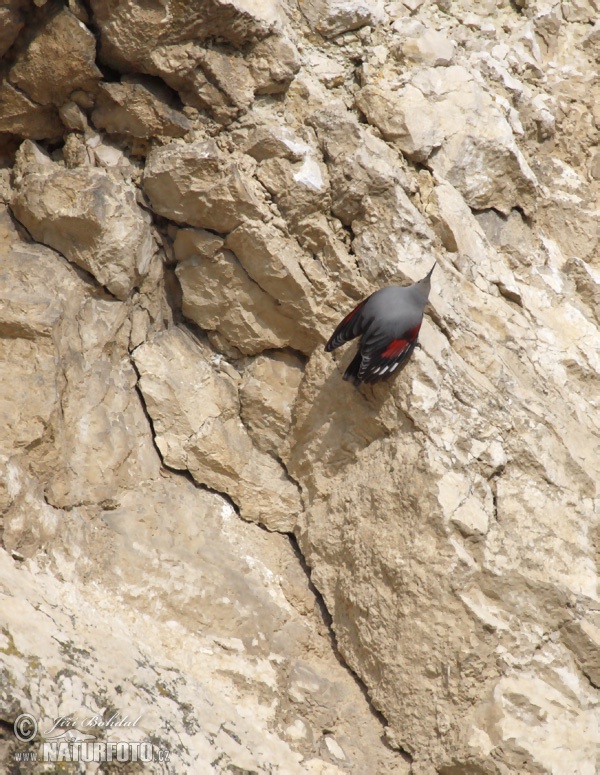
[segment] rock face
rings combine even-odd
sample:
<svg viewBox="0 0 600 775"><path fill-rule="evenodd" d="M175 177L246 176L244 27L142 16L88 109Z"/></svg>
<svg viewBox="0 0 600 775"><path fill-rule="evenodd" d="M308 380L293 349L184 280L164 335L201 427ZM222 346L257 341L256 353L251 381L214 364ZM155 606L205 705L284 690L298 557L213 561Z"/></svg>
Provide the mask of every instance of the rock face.
<svg viewBox="0 0 600 775"><path fill-rule="evenodd" d="M167 100L154 85L133 82L125 81L118 84L112 83L100 84L92 119L94 125L110 133L130 135L134 137L145 138L156 136L183 137L191 128L191 123L181 112L169 106Z"/></svg>
<svg viewBox="0 0 600 775"><path fill-rule="evenodd" d="M512 129L494 100L465 67L454 66L447 68L424 68L403 88L394 92L368 85L359 93L358 104L372 124L378 127L386 140L395 141L403 153L419 162L429 161L433 173L456 187L470 207L477 210L494 208L507 215L518 205L527 212L532 211L537 180L515 142Z"/></svg>
<svg viewBox="0 0 600 775"><path fill-rule="evenodd" d="M125 299L148 271L154 252L149 216L137 205L133 186L103 170L86 167L67 169L46 159L34 149L24 144L16 171L18 177L12 206L15 214L35 239L57 250L69 260L91 273L99 283L119 299Z"/></svg>
<svg viewBox="0 0 600 775"><path fill-rule="evenodd" d="M152 418L156 444L165 463L173 468L189 471L198 483L227 494L240 506L240 514L247 519L260 522L272 530L291 531L295 525L301 506L298 490L275 459L255 447L241 419L237 380L226 373L220 374L211 363L211 351L192 344L187 336L177 330L162 333L137 349L134 356L140 379L139 385L148 411Z"/></svg>
<svg viewBox="0 0 600 775"><path fill-rule="evenodd" d="M9 74L9 80L16 87L27 94L34 102L44 105L52 104L58 106L66 102L74 90L93 91L102 74L95 63L96 43L94 36L69 10L63 9L49 18L32 31L33 35L27 44L17 56Z"/></svg>
<svg viewBox="0 0 600 775"><path fill-rule="evenodd" d="M226 124L247 110L256 95L285 91L300 66L296 47L285 32L287 28L284 9L276 2L256 2L216 0L200 4L187 0L167 9L157 9L149 14L135 2L126 2L115 5L104 0L93 0L92 11L100 32L100 57L102 61L121 72L143 73L159 77L179 93L184 103L209 112L220 123ZM243 46L248 50L245 56L239 51Z"/></svg>
<svg viewBox="0 0 600 775"><path fill-rule="evenodd" d="M3 600L0 633L1 770L14 771L60 718L73 737L154 744L153 772L352 773L422 775L595 775L600 738L599 506L600 502L598 159L598 8L596 2L329 2L272 3L237 0L152 5L94 0L89 4L12 0L1 10L0 171L0 571ZM417 351L394 381L357 389L340 379L353 348L325 354L322 346L339 320L375 288L420 279L435 259L438 265ZM25 712L36 717L39 734L31 743L12 734L13 722ZM136 724L112 729L106 722L116 711ZM109 771L90 762L80 772Z"/></svg>
<svg viewBox="0 0 600 775"><path fill-rule="evenodd" d="M157 149L148 159L144 175L144 189L149 198L155 212L178 223L187 224L224 233L234 230L245 217L260 219L263 214L250 182L243 178L236 164L218 149L213 140L186 144L170 144Z"/></svg>

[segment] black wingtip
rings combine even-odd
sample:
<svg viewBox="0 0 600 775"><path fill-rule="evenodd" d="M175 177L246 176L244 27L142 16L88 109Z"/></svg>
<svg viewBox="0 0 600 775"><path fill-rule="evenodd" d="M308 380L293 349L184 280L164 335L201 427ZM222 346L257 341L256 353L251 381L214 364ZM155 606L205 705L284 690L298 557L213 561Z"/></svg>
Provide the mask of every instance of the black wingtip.
<svg viewBox="0 0 600 775"><path fill-rule="evenodd" d="M358 387L361 383L361 379L359 379L358 374L362 360L362 356L359 349L348 366L343 376L344 381L350 382Z"/></svg>

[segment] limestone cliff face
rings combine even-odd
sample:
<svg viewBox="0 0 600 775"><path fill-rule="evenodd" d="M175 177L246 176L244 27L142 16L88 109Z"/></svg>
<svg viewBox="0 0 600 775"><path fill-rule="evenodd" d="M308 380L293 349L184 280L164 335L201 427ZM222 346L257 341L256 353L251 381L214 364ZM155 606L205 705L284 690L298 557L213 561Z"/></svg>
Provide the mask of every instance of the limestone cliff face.
<svg viewBox="0 0 600 775"><path fill-rule="evenodd" d="M596 775L600 739L600 414L598 184L600 9L596 0L503 1L225 0L150 4L11 0L0 11L0 150L0 402L1 612L0 755L3 771L16 767L14 755L37 747L15 739L11 725L22 712L35 716L43 733L59 715L82 720L116 711L141 720L127 730L93 729L100 740L148 740L171 751L170 761L147 765L152 772L402 773L416 775ZM418 349L396 380L358 390L340 379L352 348L326 356L322 346L340 318L368 293L384 284L416 281L434 260L438 263Z"/></svg>

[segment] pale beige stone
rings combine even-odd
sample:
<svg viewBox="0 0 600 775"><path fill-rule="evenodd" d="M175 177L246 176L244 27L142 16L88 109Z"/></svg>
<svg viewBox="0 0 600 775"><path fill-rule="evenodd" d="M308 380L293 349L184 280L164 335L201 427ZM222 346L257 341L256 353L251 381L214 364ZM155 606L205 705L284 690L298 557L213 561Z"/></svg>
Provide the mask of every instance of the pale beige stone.
<svg viewBox="0 0 600 775"><path fill-rule="evenodd" d="M537 180L516 143L510 126L491 97L464 67L454 66L447 68L424 68L412 79L412 83L395 92L382 88L367 87L363 102L359 102L368 119L398 144L402 151L420 161L428 159L431 169L458 189L469 206L475 209L494 207L505 214L517 205L530 213L534 208ZM421 112L425 117L425 129L418 117Z"/></svg>
<svg viewBox="0 0 600 775"><path fill-rule="evenodd" d="M113 300L94 298L86 284L60 255L46 247L24 243L12 228L5 212L1 218L6 230L2 237L5 258L1 277L2 315L2 412L5 429L2 452L21 456L29 446L31 465L43 479L47 499L56 506L69 507L79 503L110 502L119 487L133 484L139 476L146 478L157 475L158 463L140 401L133 390L136 378L127 356L127 307Z"/></svg>
<svg viewBox="0 0 600 775"><path fill-rule="evenodd" d="M431 154L433 150L441 145L445 138L445 134L433 107L420 90L409 84L402 90L401 105L389 91L372 86L365 87L358 95L357 104L370 122L378 126L386 140L396 142L404 154L418 161L425 161Z"/></svg>
<svg viewBox="0 0 600 775"><path fill-rule="evenodd" d="M255 94L277 94L285 92L301 67L301 60L298 50L290 38L281 34L274 34L255 44L248 58L248 62L254 83Z"/></svg>
<svg viewBox="0 0 600 775"><path fill-rule="evenodd" d="M75 102L71 101L63 104L59 109L59 113L61 120L67 129L82 132L84 132L88 127L87 117L81 109Z"/></svg>
<svg viewBox="0 0 600 775"><path fill-rule="evenodd" d="M185 144L172 143L157 149L150 154L145 168L143 185L155 211L161 215L177 222L225 233L232 231L246 218L263 218L264 213L250 183L241 174L235 163L219 150L213 141Z"/></svg>
<svg viewBox="0 0 600 775"><path fill-rule="evenodd" d="M164 135L170 137L183 137L191 128L191 124L181 112L171 107L153 90L141 83L123 82L101 84L96 99L92 119L95 126L110 133L124 134L145 138L155 135Z"/></svg>
<svg viewBox="0 0 600 775"><path fill-rule="evenodd" d="M267 349L289 346L298 347L302 345L302 340L292 319L284 315L274 299L249 277L232 251L216 249L211 256L202 255L202 230L183 229L178 232L174 247L178 263L176 273L182 288L182 310L184 315L205 330L216 331L243 354L255 354ZM238 300L236 304L229 303L233 293Z"/></svg>
<svg viewBox="0 0 600 775"><path fill-rule="evenodd" d="M409 37L402 43L402 53L405 58L420 64L433 67L450 65L454 57L456 44L443 34L434 30L429 29L417 37Z"/></svg>
<svg viewBox="0 0 600 775"><path fill-rule="evenodd" d="M227 125L253 102L255 92L262 94L278 93L286 90L300 66L298 53L292 40L283 33L284 10L278 3L267 0L237 0L233 2L218 0L212 4L200 7L188 1L169 10L167 14L147 13L134 2L125 2L116 7L102 0L93 0L94 17L100 29L102 60L122 71L144 73L161 77L171 88L176 89L184 102L200 109L209 111L217 121Z"/></svg>
<svg viewBox="0 0 600 775"><path fill-rule="evenodd" d="M383 6L376 0L347 0L343 3L339 0L301 0L300 5L301 10L314 30L320 33L325 37L334 37L348 31L358 29L367 25L375 25L383 19Z"/></svg>
<svg viewBox="0 0 600 775"><path fill-rule="evenodd" d="M263 161L270 158L284 157L296 162L302 160L310 150L310 146L298 138L288 127L268 124L257 127L246 137L243 148L245 153L249 154L258 161Z"/></svg>
<svg viewBox="0 0 600 775"><path fill-rule="evenodd" d="M561 7L562 13L566 21L571 23L576 22L593 23L597 21L600 13L600 4L595 0L563 0Z"/></svg>
<svg viewBox="0 0 600 775"><path fill-rule="evenodd" d="M583 771L593 771L597 761L597 748L600 741L597 729L597 711L589 691L579 680L572 667L568 654L562 653L560 649L549 645L544 648L536 661L539 674L515 674L502 679L494 693L494 700L500 716L491 731L500 733L502 737L514 739L514 745L527 751L531 761L543 772L556 773L568 773L574 766Z"/></svg>
<svg viewBox="0 0 600 775"><path fill-rule="evenodd" d="M147 271L155 250L147 214L137 205L133 186L100 170L82 167L68 170L54 164L28 165L26 161L20 169L20 175L13 204L14 213L36 239L59 251L68 259L89 272L117 298L125 299Z"/></svg>
<svg viewBox="0 0 600 775"><path fill-rule="evenodd" d="M116 712L138 722L133 726L91 730L107 741L152 741L177 771L212 771L215 759L225 766L265 772L275 766L288 773L346 773L321 755L325 728L357 768L408 773L400 757L380 745L381 726L368 709L359 689L333 655L313 609L314 597L288 540L240 521L226 500L172 474L144 484L143 490L122 490L110 510L73 509L62 512L47 505L35 483L17 465L0 460L0 494L6 484L9 494L5 549L0 550L0 574L4 617L0 643L3 674L11 687L10 697L3 698L3 711L11 721L24 711L35 715L42 733L51 729L55 718L70 715L84 734L93 715L107 721ZM306 732L301 741L284 729L300 722ZM289 697L301 683L304 695L299 703ZM162 761L146 764L148 772L161 772ZM11 757L12 739L5 754Z"/></svg>
<svg viewBox="0 0 600 775"><path fill-rule="evenodd" d="M21 244L14 236L9 240L2 238L2 271L0 275L0 319L2 367L0 371L0 412L4 431L2 435L2 452L6 454L26 449L30 445L40 442L49 430L54 416L59 410L59 397L56 390L56 382L61 377L51 333L59 326L65 307L65 297L56 293L56 285L64 284L65 290L73 292L75 283L68 270L54 252L42 246ZM2 213L2 223L9 221L5 208Z"/></svg>
<svg viewBox="0 0 600 775"><path fill-rule="evenodd" d="M342 64L330 57L320 52L311 52L310 61L311 72L321 81L326 88L333 88L339 86L344 83L347 74Z"/></svg>
<svg viewBox="0 0 600 775"><path fill-rule="evenodd" d="M27 94L35 102L44 105L60 105L67 101L74 90L93 91L102 75L95 63L95 39L91 32L67 9L62 9L59 13L54 15L38 30L29 44L18 56L9 74L10 82Z"/></svg>
<svg viewBox="0 0 600 775"><path fill-rule="evenodd" d="M229 102L238 108L247 108L254 99L254 83L248 66L243 56L209 49L201 53L198 61L208 81L226 95Z"/></svg>
<svg viewBox="0 0 600 775"><path fill-rule="evenodd" d="M269 225L255 221L243 223L228 235L225 245L233 251L250 278L281 305L282 313L294 320L298 329L298 336L302 343L298 348L309 353L318 339L318 333L306 323L316 312L315 291L304 270L305 256L294 243L285 239L277 229Z"/></svg>
<svg viewBox="0 0 600 775"><path fill-rule="evenodd" d="M255 444L263 451L278 454L283 443L286 439L291 426L294 404L303 374L303 365L298 357L289 353L283 352L278 354L260 356L252 361L244 371L240 387L241 417Z"/></svg>
<svg viewBox="0 0 600 775"><path fill-rule="evenodd" d="M398 154L382 140L375 137L347 111L337 111L326 109L313 114L311 119L324 150L331 185L332 211L344 225L351 226L353 234L352 251L358 263L360 277L351 295L354 299L360 282L385 284L398 279L398 273L406 271L414 280L419 279L414 265L425 261L430 262L432 231L407 194L410 186ZM419 241L408 238L413 232L419 235Z"/></svg>
<svg viewBox="0 0 600 775"><path fill-rule="evenodd" d="M228 494L237 503L244 518L259 522L273 530L290 530L295 524L302 507L296 485L289 480L284 470L276 460L256 448L239 418L238 386L232 378L219 371L210 361L210 351L193 343L190 336L172 329L135 350L135 362L140 374L140 387L155 430L156 442L166 464L174 468L188 470L199 483Z"/></svg>

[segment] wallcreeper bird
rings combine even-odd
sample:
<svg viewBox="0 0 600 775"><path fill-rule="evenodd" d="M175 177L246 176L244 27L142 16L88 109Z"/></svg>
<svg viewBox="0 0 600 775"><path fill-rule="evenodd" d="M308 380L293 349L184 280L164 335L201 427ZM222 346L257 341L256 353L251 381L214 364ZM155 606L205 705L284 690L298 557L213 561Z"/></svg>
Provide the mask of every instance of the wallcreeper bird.
<svg viewBox="0 0 600 775"><path fill-rule="evenodd" d="M388 377L409 358L416 345L431 286L431 277L435 264L425 278L407 287L387 286L375 292L362 302L340 322L325 347L327 353L361 335L358 351L342 378L358 386L362 383L374 383Z"/></svg>

